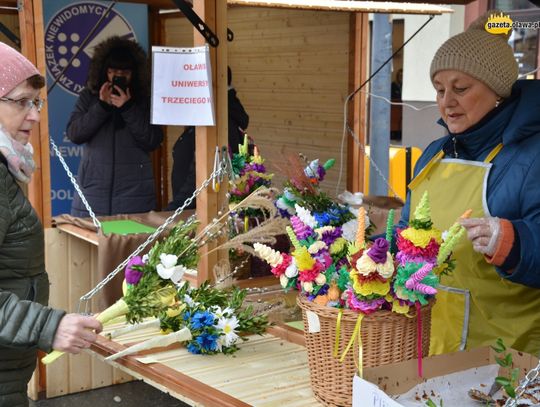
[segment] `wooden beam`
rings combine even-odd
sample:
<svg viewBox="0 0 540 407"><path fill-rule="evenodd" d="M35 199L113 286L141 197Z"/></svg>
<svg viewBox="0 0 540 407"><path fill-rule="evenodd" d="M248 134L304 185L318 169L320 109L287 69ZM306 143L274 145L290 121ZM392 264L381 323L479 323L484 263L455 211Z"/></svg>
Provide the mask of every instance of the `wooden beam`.
<svg viewBox="0 0 540 407"><path fill-rule="evenodd" d="M425 3L396 2L380 1L366 1L318 0L228 0L229 5L260 7L268 7L309 10L334 11L377 13L419 14L434 14L436 15L453 12L452 8Z"/></svg>
<svg viewBox="0 0 540 407"><path fill-rule="evenodd" d="M28 187L28 197L44 226L48 228L51 224L50 174L48 116L46 103L40 115L40 122L38 127L33 129L30 141L34 149L34 158L36 165L36 170ZM42 75L45 75L44 25L42 4L42 0L22 0L19 16L21 43L22 52L29 60L35 64ZM46 89L42 88L41 97L46 99Z"/></svg>
<svg viewBox="0 0 540 407"><path fill-rule="evenodd" d="M367 79L368 59L368 48L369 22L367 13L352 13L350 27L349 82L349 94L356 90ZM354 192L364 191L364 154L362 148L358 146L352 137L347 132L347 190ZM347 120L357 136L360 143L365 146L367 102L367 95L362 92L358 92L349 103Z"/></svg>
<svg viewBox="0 0 540 407"><path fill-rule="evenodd" d="M227 68L227 28L226 24L227 18L227 5L226 0L194 0L194 10L207 25L218 37L220 41L218 48L210 48L212 79L216 125L212 127L206 127L200 126L196 127L196 185L200 186L209 177L213 170L215 148L228 145ZM221 210L225 210L227 206L225 197L226 185L222 185L219 192L214 191L210 186L202 191L197 197L197 217L203 227L211 222ZM218 252L208 253L211 249L215 247L215 243L204 246L200 251L201 257L198 268L197 280L199 285L207 279L213 279L212 270L223 254ZM207 43L198 31L194 29L194 46L201 46Z"/></svg>

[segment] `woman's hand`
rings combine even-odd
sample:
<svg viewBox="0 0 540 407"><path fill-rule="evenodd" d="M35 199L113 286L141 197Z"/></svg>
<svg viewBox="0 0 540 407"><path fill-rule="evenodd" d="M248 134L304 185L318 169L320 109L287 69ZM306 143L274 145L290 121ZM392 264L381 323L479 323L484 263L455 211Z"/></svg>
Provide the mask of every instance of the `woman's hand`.
<svg viewBox="0 0 540 407"><path fill-rule="evenodd" d="M497 247L497 244L501 236L501 232L500 219L496 217L486 217L482 218L478 218L460 219L459 222L467 231L468 239L472 241L474 251L490 256L493 256Z"/></svg>
<svg viewBox="0 0 540 407"><path fill-rule="evenodd" d="M91 344L97 340L97 333L101 332L102 328L102 324L93 317L74 314L66 314L61 320L58 326L52 346L56 350L76 354L80 353L82 349L89 348Z"/></svg>
<svg viewBox="0 0 540 407"><path fill-rule="evenodd" d="M122 107L125 103L131 99L131 95L128 87L125 92L119 86L113 85L115 90L118 94L113 93L112 92L110 97L112 105L118 108Z"/></svg>

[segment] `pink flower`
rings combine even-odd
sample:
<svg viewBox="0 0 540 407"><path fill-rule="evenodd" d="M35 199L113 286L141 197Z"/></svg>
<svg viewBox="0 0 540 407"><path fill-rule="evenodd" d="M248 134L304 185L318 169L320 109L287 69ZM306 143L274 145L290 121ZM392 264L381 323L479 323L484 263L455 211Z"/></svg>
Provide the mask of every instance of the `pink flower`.
<svg viewBox="0 0 540 407"><path fill-rule="evenodd" d="M282 256L283 260L276 266L271 269L272 274L273 274L277 277L279 277L284 274L288 266L291 264L292 258L289 254L283 252Z"/></svg>

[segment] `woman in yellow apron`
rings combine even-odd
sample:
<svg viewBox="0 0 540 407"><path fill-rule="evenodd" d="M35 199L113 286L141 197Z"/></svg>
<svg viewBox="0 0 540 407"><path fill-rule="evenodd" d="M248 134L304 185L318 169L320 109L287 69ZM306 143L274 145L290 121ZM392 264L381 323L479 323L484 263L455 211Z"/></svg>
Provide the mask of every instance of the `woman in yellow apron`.
<svg viewBox="0 0 540 407"><path fill-rule="evenodd" d="M418 162L401 222L408 222L410 208L415 207L424 191L429 191L433 222L442 229L447 228L467 209L473 209L473 218L462 221L468 232L468 239L461 242L454 251L457 267L451 275L442 277L441 282L446 288L439 292L433 312L431 353L435 354L493 344L500 336L509 347L535 354L540 350L540 229L540 84L536 81L517 81L518 68L507 39L509 35L491 34L484 29L487 16L483 16L466 31L451 38L440 47L431 64L430 75L436 91L441 118L439 123L447 129L448 135L430 144Z"/></svg>

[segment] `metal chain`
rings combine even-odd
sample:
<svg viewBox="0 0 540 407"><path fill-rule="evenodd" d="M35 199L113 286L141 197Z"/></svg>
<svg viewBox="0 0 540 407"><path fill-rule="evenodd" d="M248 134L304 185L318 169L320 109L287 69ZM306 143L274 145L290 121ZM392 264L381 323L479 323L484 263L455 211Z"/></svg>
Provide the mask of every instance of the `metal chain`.
<svg viewBox="0 0 540 407"><path fill-rule="evenodd" d="M356 145L359 146L370 165L377 173L388 187L394 196L394 197L399 198L399 196L392 186L389 181L384 175L381 169L377 165L373 159L370 159L370 157L366 151L364 145L360 141L358 137L352 128L347 124L347 130L352 137Z"/></svg>
<svg viewBox="0 0 540 407"><path fill-rule="evenodd" d="M187 199L181 207L177 208L171 216L165 220L165 222L153 233L132 253L108 275L90 291L81 297L80 298L78 308L79 313L84 302L84 312L87 313L89 300L116 276L119 272L125 268L130 260L139 254L163 232L184 210L203 190L207 188L214 178L218 178L227 169L225 160L221 160L220 164L203 183L199 188L195 190L191 196ZM194 221L192 217L188 222Z"/></svg>
<svg viewBox="0 0 540 407"><path fill-rule="evenodd" d="M516 388L515 391L516 395L515 398L508 398L505 403L503 407L513 407L517 406L517 402L523 394L527 386L537 378L540 374L540 360L536 367L531 370L526 374L524 378Z"/></svg>
<svg viewBox="0 0 540 407"><path fill-rule="evenodd" d="M96 228L101 229L101 224L86 199L76 180L74 176L70 170L62 155L54 141L52 137L49 137L49 139L51 146L63 167L66 173L79 196L91 218L93 223Z"/></svg>

